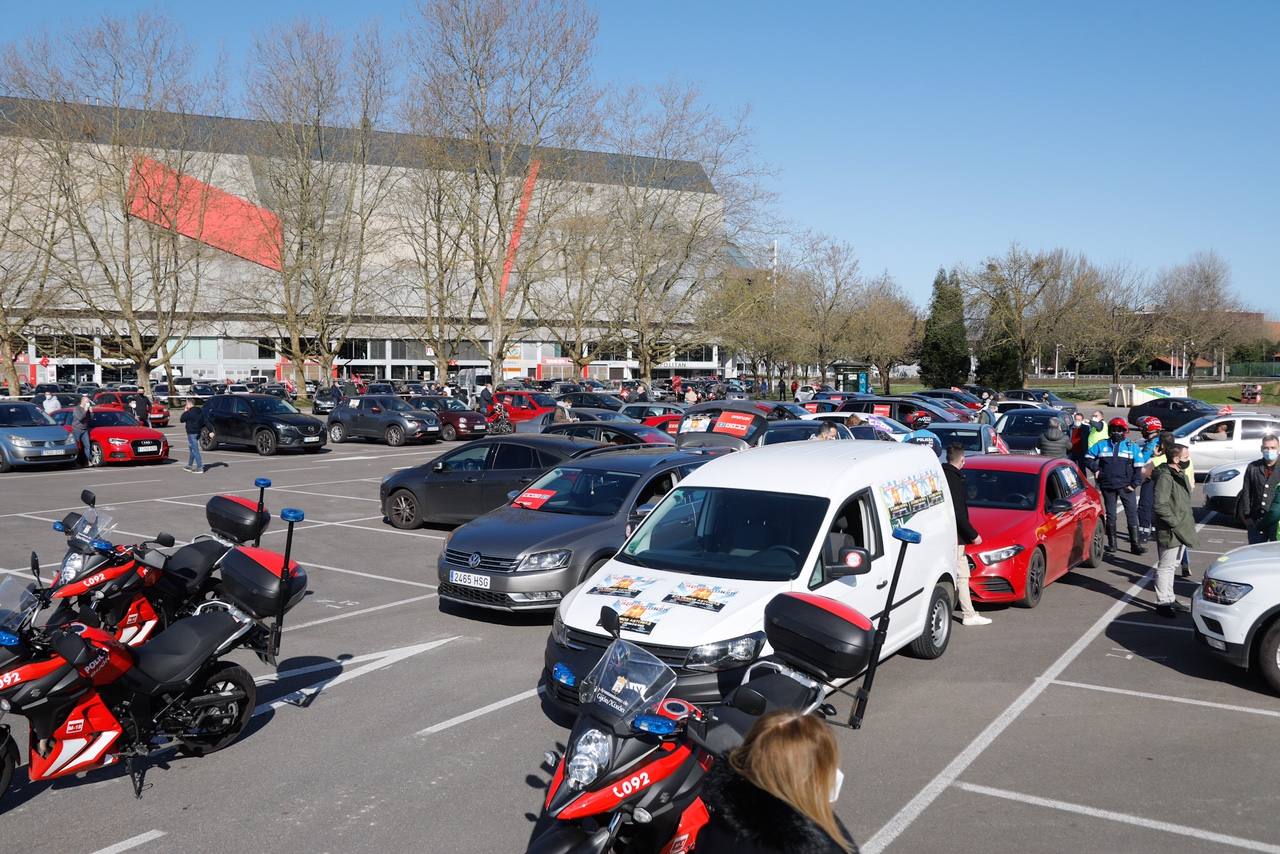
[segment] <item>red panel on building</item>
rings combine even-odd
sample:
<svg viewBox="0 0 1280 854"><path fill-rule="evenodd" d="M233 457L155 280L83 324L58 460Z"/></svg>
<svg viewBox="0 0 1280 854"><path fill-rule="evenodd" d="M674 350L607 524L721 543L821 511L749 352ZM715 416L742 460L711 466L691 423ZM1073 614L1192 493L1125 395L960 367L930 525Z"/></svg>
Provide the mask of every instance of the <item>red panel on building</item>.
<svg viewBox="0 0 1280 854"><path fill-rule="evenodd" d="M129 187L129 214L276 271L281 270L281 225L278 216L269 210L185 175L180 175L167 165L146 157L136 159Z"/></svg>

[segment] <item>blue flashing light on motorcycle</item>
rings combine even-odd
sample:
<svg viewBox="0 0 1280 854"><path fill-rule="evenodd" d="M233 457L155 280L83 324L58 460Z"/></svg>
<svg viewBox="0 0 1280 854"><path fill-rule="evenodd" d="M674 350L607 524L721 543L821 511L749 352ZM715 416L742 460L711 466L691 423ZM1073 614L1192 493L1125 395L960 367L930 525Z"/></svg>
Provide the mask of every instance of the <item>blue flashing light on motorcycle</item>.
<svg viewBox="0 0 1280 854"><path fill-rule="evenodd" d="M910 544L919 544L922 540L921 534L915 530L903 527L898 527L893 530L893 537L902 542Z"/></svg>
<svg viewBox="0 0 1280 854"><path fill-rule="evenodd" d="M19 637L16 635L7 631L0 631L0 646L9 647L13 647L19 645L20 641Z"/></svg>
<svg viewBox="0 0 1280 854"><path fill-rule="evenodd" d="M568 666L563 663L556 663L552 670L552 678L558 683L567 687L571 688L575 686L577 682L576 676Z"/></svg>
<svg viewBox="0 0 1280 854"><path fill-rule="evenodd" d="M96 538L91 541L91 547L96 550L102 552L111 552L114 548L113 544L105 539Z"/></svg>
<svg viewBox="0 0 1280 854"><path fill-rule="evenodd" d="M666 736L674 734L677 729L677 721L657 715L644 714L636 717L632 724L633 730L660 736Z"/></svg>
<svg viewBox="0 0 1280 854"><path fill-rule="evenodd" d="M256 478L253 485L258 488L263 489L271 487L272 482L269 478Z"/></svg>
<svg viewBox="0 0 1280 854"><path fill-rule="evenodd" d="M284 508L280 514L280 518L287 523L293 524L304 520L305 515L302 510L294 508Z"/></svg>
<svg viewBox="0 0 1280 854"><path fill-rule="evenodd" d="M66 527L61 520L55 520L52 524L52 530L58 532L62 533L66 531Z"/></svg>

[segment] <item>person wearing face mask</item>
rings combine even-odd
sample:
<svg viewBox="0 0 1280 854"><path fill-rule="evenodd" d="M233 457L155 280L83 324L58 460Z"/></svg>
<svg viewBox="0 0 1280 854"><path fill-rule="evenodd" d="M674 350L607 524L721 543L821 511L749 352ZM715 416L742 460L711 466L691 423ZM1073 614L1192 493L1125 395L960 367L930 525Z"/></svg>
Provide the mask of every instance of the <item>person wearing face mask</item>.
<svg viewBox="0 0 1280 854"><path fill-rule="evenodd" d="M1117 524L1117 502L1123 505L1126 516L1131 552L1136 555L1146 554L1146 549L1140 541L1138 532L1137 491L1140 484L1144 461L1139 446L1127 438L1128 425L1125 419L1117 417L1109 421L1107 438L1089 447L1087 463L1095 475L1095 481L1103 496L1106 519L1107 542L1106 553L1116 552Z"/></svg>
<svg viewBox="0 0 1280 854"><path fill-rule="evenodd" d="M1088 440L1091 429L1083 414L1077 410L1074 414L1069 436L1070 444L1069 458L1073 461L1082 472L1087 470L1085 461L1090 444Z"/></svg>
<svg viewBox="0 0 1280 854"><path fill-rule="evenodd" d="M1142 453L1143 468L1138 501L1139 531L1140 541L1144 543L1149 542L1155 535L1153 478L1155 469L1167 462L1161 439L1163 428L1162 422L1154 416L1144 416L1137 421L1143 440L1139 445Z"/></svg>
<svg viewBox="0 0 1280 854"><path fill-rule="evenodd" d="M1174 591L1174 572L1180 563L1185 549L1195 548L1197 544L1196 526L1191 503L1192 484L1187 479L1184 468L1191 454L1187 445L1175 444L1167 452L1167 462L1156 468L1152 478L1153 485L1156 538L1158 558L1155 574L1156 611L1161 617L1174 618L1179 613L1189 613L1189 607L1176 599Z"/></svg>
<svg viewBox="0 0 1280 854"><path fill-rule="evenodd" d="M1236 511L1237 520L1246 528L1249 544L1276 540L1276 535L1274 526L1268 531L1264 530L1264 523L1273 503L1280 480L1280 466L1276 465L1280 457L1280 439L1272 433L1263 437L1261 445L1262 458L1251 462L1246 468L1241 492L1237 500Z"/></svg>
<svg viewBox="0 0 1280 854"><path fill-rule="evenodd" d="M1088 431L1085 447L1086 455L1089 449L1099 442L1105 440L1108 434L1107 426L1104 420L1103 413L1098 410L1094 410L1091 414L1088 423L1087 421Z"/></svg>

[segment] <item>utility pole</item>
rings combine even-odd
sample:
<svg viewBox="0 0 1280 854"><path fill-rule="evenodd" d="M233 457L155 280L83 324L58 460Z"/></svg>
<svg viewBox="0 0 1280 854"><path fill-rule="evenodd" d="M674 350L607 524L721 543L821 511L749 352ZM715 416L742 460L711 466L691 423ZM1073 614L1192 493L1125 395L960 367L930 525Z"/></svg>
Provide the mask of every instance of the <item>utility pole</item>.
<svg viewBox="0 0 1280 854"><path fill-rule="evenodd" d="M1059 344L1055 344L1054 372L1055 380L1059 374L1059 353L1062 345Z"/></svg>

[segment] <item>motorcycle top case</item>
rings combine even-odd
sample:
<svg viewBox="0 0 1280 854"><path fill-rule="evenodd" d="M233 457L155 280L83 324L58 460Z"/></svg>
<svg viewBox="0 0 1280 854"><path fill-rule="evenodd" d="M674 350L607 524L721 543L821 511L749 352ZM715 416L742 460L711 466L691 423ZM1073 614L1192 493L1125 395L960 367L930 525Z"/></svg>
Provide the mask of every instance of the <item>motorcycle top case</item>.
<svg viewBox="0 0 1280 854"><path fill-rule="evenodd" d="M282 583L283 555L266 549L242 546L228 552L221 565L222 595L236 605L260 620L275 616ZM287 612L305 596L307 584L307 572L294 561L290 561L285 606Z"/></svg>
<svg viewBox="0 0 1280 854"><path fill-rule="evenodd" d="M270 522L270 513L265 510L259 512L257 502L247 498L229 495L215 495L206 503L206 517L211 530L217 536L238 543L245 543L256 539L265 531Z"/></svg>
<svg viewBox="0 0 1280 854"><path fill-rule="evenodd" d="M869 620L857 610L834 599L809 593L784 593L773 598L765 607L765 632L775 655L786 663L823 680L855 677L870 664L874 630Z"/></svg>

